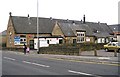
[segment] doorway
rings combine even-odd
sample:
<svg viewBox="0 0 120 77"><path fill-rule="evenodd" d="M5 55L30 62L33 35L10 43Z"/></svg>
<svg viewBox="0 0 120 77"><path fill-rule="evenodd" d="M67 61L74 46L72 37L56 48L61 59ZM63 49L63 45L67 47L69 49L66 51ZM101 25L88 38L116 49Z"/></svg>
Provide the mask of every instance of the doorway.
<svg viewBox="0 0 120 77"><path fill-rule="evenodd" d="M30 49L34 49L34 40L30 40L29 42L30 46Z"/></svg>

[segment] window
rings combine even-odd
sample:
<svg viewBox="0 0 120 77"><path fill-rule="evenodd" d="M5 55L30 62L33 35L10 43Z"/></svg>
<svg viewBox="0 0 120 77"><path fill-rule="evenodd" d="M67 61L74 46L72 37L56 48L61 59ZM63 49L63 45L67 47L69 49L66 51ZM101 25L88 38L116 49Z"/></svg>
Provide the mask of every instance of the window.
<svg viewBox="0 0 120 77"><path fill-rule="evenodd" d="M26 35L20 35L20 37L22 37L26 38Z"/></svg>
<svg viewBox="0 0 120 77"><path fill-rule="evenodd" d="M49 44L49 40L47 40L48 45Z"/></svg>
<svg viewBox="0 0 120 77"><path fill-rule="evenodd" d="M85 41L85 32L77 32L77 43L81 43Z"/></svg>
<svg viewBox="0 0 120 77"><path fill-rule="evenodd" d="M61 38L59 41L59 44L62 44L63 42L63 40Z"/></svg>
<svg viewBox="0 0 120 77"><path fill-rule="evenodd" d="M20 35L20 44L22 45L26 44L26 35Z"/></svg>
<svg viewBox="0 0 120 77"><path fill-rule="evenodd" d="M76 44L76 39L73 39L73 44Z"/></svg>
<svg viewBox="0 0 120 77"><path fill-rule="evenodd" d="M113 43L113 46L115 46L117 45Z"/></svg>
<svg viewBox="0 0 120 77"><path fill-rule="evenodd" d="M20 39L20 41L23 41L23 39Z"/></svg>
<svg viewBox="0 0 120 77"><path fill-rule="evenodd" d="M26 39L23 40L26 41Z"/></svg>

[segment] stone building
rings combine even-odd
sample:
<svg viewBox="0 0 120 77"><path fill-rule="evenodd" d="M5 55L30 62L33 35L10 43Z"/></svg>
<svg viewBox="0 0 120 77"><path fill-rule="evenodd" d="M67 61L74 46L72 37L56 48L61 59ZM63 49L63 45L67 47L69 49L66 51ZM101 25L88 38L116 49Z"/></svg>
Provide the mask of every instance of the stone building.
<svg viewBox="0 0 120 77"><path fill-rule="evenodd" d="M63 38L62 43L83 43L87 42L98 43L105 43L109 41L110 32L111 34L112 32L112 31L106 23L102 23L98 22L97 23L93 22L86 22L85 20L85 16L84 14L83 21L70 20L66 19L56 19L49 17L51 18L45 18L39 17L39 37L61 37ZM37 38L37 18L35 17L30 17L29 15L26 17L16 16L12 16L11 12L10 14L7 29L7 47L14 47L16 48L23 47L23 44L30 45L31 48L34 48L34 40L36 36Z"/></svg>

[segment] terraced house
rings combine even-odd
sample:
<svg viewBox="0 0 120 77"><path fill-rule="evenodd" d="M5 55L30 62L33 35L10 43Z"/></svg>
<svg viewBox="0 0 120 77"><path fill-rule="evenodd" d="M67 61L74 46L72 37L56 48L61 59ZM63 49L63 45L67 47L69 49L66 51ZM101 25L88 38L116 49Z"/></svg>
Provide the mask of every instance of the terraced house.
<svg viewBox="0 0 120 77"><path fill-rule="evenodd" d="M84 14L83 20L79 21L76 20L62 19L47 18L39 17L39 39L40 43L39 45L40 47L49 46L49 44L55 44L72 43L83 43L87 42L100 43L104 43L109 42L109 37L111 37L110 33L112 33L112 31L109 26L105 23L96 22L98 23L92 22L86 22L85 17L85 15ZM10 14L7 29L7 47L23 47L23 44L30 45L31 48L35 48L36 50L37 42L37 18L35 17L31 17L28 15L27 17L17 16L12 16L11 12Z"/></svg>

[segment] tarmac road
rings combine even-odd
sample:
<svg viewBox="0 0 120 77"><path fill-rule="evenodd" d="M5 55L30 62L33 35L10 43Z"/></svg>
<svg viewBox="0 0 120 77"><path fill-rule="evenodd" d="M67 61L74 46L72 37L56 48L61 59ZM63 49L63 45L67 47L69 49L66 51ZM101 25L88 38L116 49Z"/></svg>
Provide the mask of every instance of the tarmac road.
<svg viewBox="0 0 120 77"><path fill-rule="evenodd" d="M110 75L112 77L119 74L119 70L118 72L119 67L116 63L116 65L112 65L111 63L111 66L108 62L108 64L103 64L92 62L87 62L72 60L71 61L69 60L59 59L47 57L47 55L42 55L42 56L34 54L34 55L29 54L25 55L22 53L12 53L8 51L3 51L2 56L2 74L5 75L71 75L69 76L75 75L92 76L96 77L97 76L104 77L102 76Z"/></svg>

